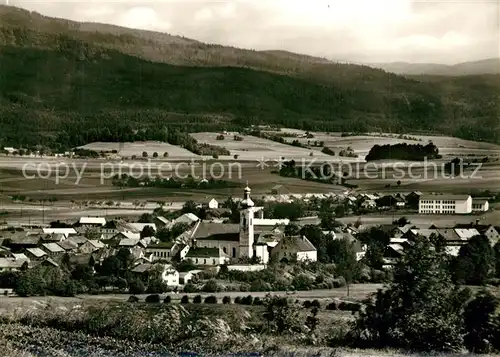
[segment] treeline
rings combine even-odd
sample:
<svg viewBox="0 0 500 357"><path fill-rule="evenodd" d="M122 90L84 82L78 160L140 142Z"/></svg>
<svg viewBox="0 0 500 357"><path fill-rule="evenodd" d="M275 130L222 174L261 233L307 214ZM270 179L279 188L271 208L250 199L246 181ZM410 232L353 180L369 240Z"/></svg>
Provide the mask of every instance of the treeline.
<svg viewBox="0 0 500 357"><path fill-rule="evenodd" d="M430 143L424 146L420 144L413 144L402 143L398 144L392 145L389 144L380 146L379 144L372 147L365 159L366 161L383 160L398 160L419 161L423 161L424 159L431 160L440 158L439 151L437 147L432 143Z"/></svg>

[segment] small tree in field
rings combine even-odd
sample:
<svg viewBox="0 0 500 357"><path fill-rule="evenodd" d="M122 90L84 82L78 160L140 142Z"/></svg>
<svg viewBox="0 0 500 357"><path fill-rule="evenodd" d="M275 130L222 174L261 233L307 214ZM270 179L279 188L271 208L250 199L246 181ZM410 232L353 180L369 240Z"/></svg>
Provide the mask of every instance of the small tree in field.
<svg viewBox="0 0 500 357"><path fill-rule="evenodd" d="M165 158L169 156L169 153L168 152L164 152L163 157Z"/></svg>
<svg viewBox="0 0 500 357"><path fill-rule="evenodd" d="M143 158L147 158L148 157L148 153L145 151L143 151L142 156Z"/></svg>
<svg viewBox="0 0 500 357"><path fill-rule="evenodd" d="M158 153L156 152L153 153L153 158L158 158Z"/></svg>

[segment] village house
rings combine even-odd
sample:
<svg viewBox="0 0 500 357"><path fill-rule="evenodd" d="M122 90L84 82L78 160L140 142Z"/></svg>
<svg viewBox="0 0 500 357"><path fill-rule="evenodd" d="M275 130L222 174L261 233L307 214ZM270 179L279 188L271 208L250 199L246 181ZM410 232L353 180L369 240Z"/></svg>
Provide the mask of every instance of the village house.
<svg viewBox="0 0 500 357"><path fill-rule="evenodd" d="M187 260L191 260L195 265L206 266L213 266L224 265L230 261L230 257L219 248L204 248L190 247L184 259Z"/></svg>
<svg viewBox="0 0 500 357"><path fill-rule="evenodd" d="M293 237L285 237L280 240L276 246L272 249L271 256L275 259L280 262L305 261L309 261L313 262L317 261L317 250L308 239L304 236L295 236Z"/></svg>
<svg viewBox="0 0 500 357"><path fill-rule="evenodd" d="M195 222L199 221L199 218L195 215L192 213L185 213L176 219L172 221L171 225L173 226L174 225L180 223L184 223L190 225L194 224Z"/></svg>
<svg viewBox="0 0 500 357"><path fill-rule="evenodd" d="M74 253L78 252L78 248L79 248L77 243L71 240L65 240L58 243L57 243L60 247L64 249L66 253Z"/></svg>
<svg viewBox="0 0 500 357"><path fill-rule="evenodd" d="M184 272L180 272L179 275L179 282L181 285L185 285L186 284L190 281L197 276L198 273L202 272L202 270L190 270L192 271Z"/></svg>
<svg viewBox="0 0 500 357"><path fill-rule="evenodd" d="M98 240L88 240L77 249L81 253L92 253L101 249L105 249L105 244Z"/></svg>
<svg viewBox="0 0 500 357"><path fill-rule="evenodd" d="M14 258L0 258L0 272L15 271L20 271L23 266L23 265L28 263L28 260L17 260Z"/></svg>
<svg viewBox="0 0 500 357"><path fill-rule="evenodd" d="M155 264L140 264L132 268L131 272L142 275L143 274L149 274L153 270L158 268L161 272L161 279L167 286L171 286L175 287L179 285L179 273L172 265L168 264L161 264L157 263Z"/></svg>
<svg viewBox="0 0 500 357"><path fill-rule="evenodd" d="M219 204L218 201L213 198L208 202L208 204L207 205L209 209L217 209L219 208Z"/></svg>
<svg viewBox="0 0 500 357"><path fill-rule="evenodd" d="M37 248L28 248L25 250L25 254L30 260L31 261L37 261L45 259L47 257L47 253L42 250L43 249Z"/></svg>
<svg viewBox="0 0 500 357"><path fill-rule="evenodd" d="M77 231L73 228L43 228L43 233L46 234L58 234L58 233L62 234L67 238L71 235L76 235L77 233Z"/></svg>
<svg viewBox="0 0 500 357"><path fill-rule="evenodd" d="M156 216L154 219L154 223L158 229L161 229L165 227L170 225L171 221L166 218L162 216Z"/></svg>
<svg viewBox="0 0 500 357"><path fill-rule="evenodd" d="M45 252L46 252L49 257L54 257L65 253L65 250L57 244L55 243L44 243L43 245L42 243L41 249Z"/></svg>

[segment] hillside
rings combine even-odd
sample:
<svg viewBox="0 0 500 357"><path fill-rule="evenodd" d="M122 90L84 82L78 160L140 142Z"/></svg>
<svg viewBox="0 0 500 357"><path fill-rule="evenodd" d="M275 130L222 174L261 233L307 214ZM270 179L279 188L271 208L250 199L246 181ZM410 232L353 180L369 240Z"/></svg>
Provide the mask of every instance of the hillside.
<svg viewBox="0 0 500 357"><path fill-rule="evenodd" d="M428 63L413 63L399 62L387 63L369 64L373 67L397 74L412 75L423 75L446 76L464 76L471 75L494 74L500 74L500 58L492 58L483 60L466 62L453 65L449 65Z"/></svg>
<svg viewBox="0 0 500 357"><path fill-rule="evenodd" d="M364 66L331 63L327 60L280 51L260 52L203 44L196 41L154 32L140 31L99 24L85 24L49 18L22 10L0 6L0 145L32 145L40 143L53 147L64 148L101 140L126 140L134 130L150 128L144 139L161 139L157 134L174 129L196 131L240 129L248 124L269 123L310 130L347 131L437 131L469 138L499 141L498 95L500 88L499 76L482 76L457 78L414 80Z"/></svg>

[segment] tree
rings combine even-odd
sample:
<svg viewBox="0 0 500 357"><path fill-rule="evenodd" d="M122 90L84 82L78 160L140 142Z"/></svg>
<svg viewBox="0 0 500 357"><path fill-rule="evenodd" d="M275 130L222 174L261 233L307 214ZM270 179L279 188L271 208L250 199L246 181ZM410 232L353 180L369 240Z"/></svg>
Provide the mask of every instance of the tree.
<svg viewBox="0 0 500 357"><path fill-rule="evenodd" d="M142 155L143 158L147 158L148 156L148 154L145 150L144 152L143 150Z"/></svg>
<svg viewBox="0 0 500 357"><path fill-rule="evenodd" d="M156 233L152 226L148 226L150 225L144 227L140 234L141 239L144 238L150 237L154 237Z"/></svg>
<svg viewBox="0 0 500 357"><path fill-rule="evenodd" d="M189 200L185 202L182 208L182 213L192 213L196 214L198 210L195 202L191 200Z"/></svg>
<svg viewBox="0 0 500 357"><path fill-rule="evenodd" d="M138 221L140 223L152 223L154 222L154 218L152 214L148 213L145 213L141 215Z"/></svg>
<svg viewBox="0 0 500 357"><path fill-rule="evenodd" d="M264 300L265 311L264 316L267 322L267 329L271 332L282 334L300 331L300 326L299 307L289 301L286 297L272 296L268 294Z"/></svg>
<svg viewBox="0 0 500 357"><path fill-rule="evenodd" d="M297 224L293 223L290 223L286 225L284 231L285 236L292 237L292 236L296 236L300 234L300 229Z"/></svg>
<svg viewBox="0 0 500 357"><path fill-rule="evenodd" d="M330 241L327 250L328 250L328 254L336 265L336 271L337 275L342 276L346 280L347 294L349 297L349 288L351 283L359 276L361 268L359 263L357 260L354 246L355 242L346 238Z"/></svg>
<svg viewBox="0 0 500 357"><path fill-rule="evenodd" d="M164 152L163 156L164 158L169 157L169 153L168 152Z"/></svg>
<svg viewBox="0 0 500 357"><path fill-rule="evenodd" d="M157 152L154 152L153 154L153 158L158 158L158 156L159 156Z"/></svg>
<svg viewBox="0 0 500 357"><path fill-rule="evenodd" d="M495 257L493 249L487 237L481 236L474 236L465 245L460 248L459 254L452 264L453 276L455 281L460 284L477 285L484 285L495 267Z"/></svg>
<svg viewBox="0 0 500 357"><path fill-rule="evenodd" d="M495 341L495 330L499 328L495 325L494 315L499 305L499 300L489 292L485 290L483 290L471 301L467 305L464 312L464 320L465 330L464 343L466 348L473 353L490 353L492 348L491 342Z"/></svg>
<svg viewBox="0 0 500 357"><path fill-rule="evenodd" d="M495 269L496 277L499 278L500 278L500 240L495 244L494 248L495 260Z"/></svg>
<svg viewBox="0 0 500 357"><path fill-rule="evenodd" d="M371 343L379 347L391 347L422 351L458 351L462 345L462 339L461 332L463 327L461 314L466 301L460 291L454 287L447 269L447 260L445 253L437 251L427 238L418 236L413 244L406 249L404 254L394 269L394 279L384 290L378 290L374 301L369 303L364 311L360 311L356 324L355 331L358 337L367 336Z"/></svg>
<svg viewBox="0 0 500 357"><path fill-rule="evenodd" d="M397 186L400 187L401 183L401 182L399 179L397 182Z"/></svg>
<svg viewBox="0 0 500 357"><path fill-rule="evenodd" d="M106 258L105 258L102 263L100 269L100 274L104 276L118 276L122 267L122 264L120 260L115 256L111 256Z"/></svg>

